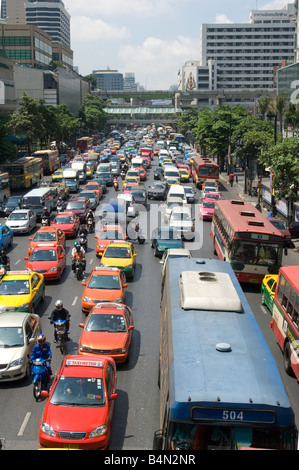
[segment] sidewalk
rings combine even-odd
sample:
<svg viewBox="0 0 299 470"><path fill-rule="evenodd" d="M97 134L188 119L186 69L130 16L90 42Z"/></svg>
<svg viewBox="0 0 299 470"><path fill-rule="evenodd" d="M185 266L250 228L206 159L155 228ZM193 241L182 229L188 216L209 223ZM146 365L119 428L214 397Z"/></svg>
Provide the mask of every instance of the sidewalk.
<svg viewBox="0 0 299 470"><path fill-rule="evenodd" d="M224 172L220 173L220 177L219 179L223 186L223 190L229 191L231 198L238 199L251 203L255 206L258 202L258 196L251 196L244 192L245 181L244 174L239 171L235 171L235 179L232 187L230 186L229 179L228 175ZM297 240L293 240L294 247L290 248L290 249L294 254L299 255L299 239ZM261 201L261 206L263 215L267 218L268 213L268 209L264 208ZM254 181L252 186L255 187L257 186L257 181L258 180ZM267 184L267 177L262 181ZM299 257L298 259L298 265L299 263Z"/></svg>

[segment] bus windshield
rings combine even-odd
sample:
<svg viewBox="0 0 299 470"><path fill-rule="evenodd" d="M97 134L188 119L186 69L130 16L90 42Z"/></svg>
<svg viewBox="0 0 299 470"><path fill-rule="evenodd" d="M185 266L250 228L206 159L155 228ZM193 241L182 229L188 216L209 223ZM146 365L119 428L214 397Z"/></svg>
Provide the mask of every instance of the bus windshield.
<svg viewBox="0 0 299 470"><path fill-rule="evenodd" d="M204 176L210 176L217 177L219 173L219 171L217 167L216 167L203 166L199 168L199 175Z"/></svg>
<svg viewBox="0 0 299 470"><path fill-rule="evenodd" d="M37 197L33 196L34 197L24 197L23 202L23 206L26 207L30 207L34 206L36 207L40 207L43 205L40 197L36 196Z"/></svg>
<svg viewBox="0 0 299 470"><path fill-rule="evenodd" d="M236 239L233 244L232 255L232 260L239 261L249 264L270 265L274 266L278 264L279 257L282 250L281 246L273 243L269 244L253 242L249 242L248 240L244 240Z"/></svg>

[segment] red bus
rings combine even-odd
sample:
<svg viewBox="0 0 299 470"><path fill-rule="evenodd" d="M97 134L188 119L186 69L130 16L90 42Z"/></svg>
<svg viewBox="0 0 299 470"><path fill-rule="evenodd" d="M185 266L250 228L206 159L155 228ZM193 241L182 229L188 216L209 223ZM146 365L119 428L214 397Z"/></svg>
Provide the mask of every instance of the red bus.
<svg viewBox="0 0 299 470"><path fill-rule="evenodd" d="M197 187L201 187L203 182L207 179L214 179L218 181L219 177L219 165L214 162L211 158L203 156L198 156L193 159L191 170L193 181Z"/></svg>
<svg viewBox="0 0 299 470"><path fill-rule="evenodd" d="M216 202L210 233L213 243L214 249L214 253L218 255L219 259L230 262L238 278L239 282L260 284L266 274L278 274L280 268L282 264L282 259L284 244L284 239L280 232L250 203L241 201L227 200L222 200Z"/></svg>
<svg viewBox="0 0 299 470"><path fill-rule="evenodd" d="M280 347L284 354L284 366L286 371L289 375L294 376L299 380L299 319L299 266L288 266L280 268L274 297L271 327Z"/></svg>
<svg viewBox="0 0 299 470"><path fill-rule="evenodd" d="M82 137L76 139L76 147L77 151L78 149L82 152L84 152L91 148L93 144L93 138L91 137Z"/></svg>

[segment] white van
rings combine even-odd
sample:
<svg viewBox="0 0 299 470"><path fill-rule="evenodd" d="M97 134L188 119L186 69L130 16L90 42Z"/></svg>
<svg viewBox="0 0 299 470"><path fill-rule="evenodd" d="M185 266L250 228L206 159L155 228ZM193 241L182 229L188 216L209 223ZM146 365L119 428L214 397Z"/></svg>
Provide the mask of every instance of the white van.
<svg viewBox="0 0 299 470"><path fill-rule="evenodd" d="M131 164L131 169L137 168L138 167L142 167L143 165L143 160L145 160L141 157L134 157L133 159L132 157Z"/></svg>
<svg viewBox="0 0 299 470"><path fill-rule="evenodd" d="M39 187L41 188L36 188L30 191L21 198L20 205L22 209L30 209L36 214L37 220L40 220L45 207L47 207L48 211L51 213L53 209L53 199L51 193L51 187Z"/></svg>
<svg viewBox="0 0 299 470"><path fill-rule="evenodd" d="M87 179L86 174L86 162L84 161L73 161L71 164L71 169L77 170L78 172L79 179L79 183L85 184Z"/></svg>
<svg viewBox="0 0 299 470"><path fill-rule="evenodd" d="M172 185L169 190L167 197L168 200L172 198L181 198L183 204L187 204L187 199L184 187L180 185Z"/></svg>
<svg viewBox="0 0 299 470"><path fill-rule="evenodd" d="M178 182L180 178L180 174L178 169L176 166L168 165L164 168L164 181L167 182L167 179L170 178L178 178Z"/></svg>

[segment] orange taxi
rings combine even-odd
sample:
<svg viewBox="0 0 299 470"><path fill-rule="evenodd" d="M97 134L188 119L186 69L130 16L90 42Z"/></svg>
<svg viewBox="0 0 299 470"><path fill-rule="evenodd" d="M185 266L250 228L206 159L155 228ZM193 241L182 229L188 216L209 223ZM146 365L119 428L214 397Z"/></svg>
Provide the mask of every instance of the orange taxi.
<svg viewBox="0 0 299 470"><path fill-rule="evenodd" d="M28 255L32 254L31 253L37 245L46 244L50 243L56 245L62 245L65 249L66 236L64 232L60 228L49 226L42 226L34 235L34 236L29 238L30 244L28 250Z"/></svg>
<svg viewBox="0 0 299 470"><path fill-rule="evenodd" d="M93 269L87 281L83 281L81 284L85 287L82 297L82 311L87 314L88 314L95 305L100 302L115 302L123 303L125 298L125 289L127 286L125 274L119 268L111 267L104 267L100 266Z"/></svg>
<svg viewBox="0 0 299 470"><path fill-rule="evenodd" d="M125 241L127 237L125 231L123 227L119 225L106 225L101 228L101 229L99 233L95 238L97 238L96 247L96 256L102 256L102 255L106 248L110 243L112 241Z"/></svg>
<svg viewBox="0 0 299 470"><path fill-rule="evenodd" d="M140 178L141 181L145 181L147 177L147 172L144 167L136 167L135 169L139 172Z"/></svg>
<svg viewBox="0 0 299 470"><path fill-rule="evenodd" d="M132 313L131 309L124 304L110 303L102 303L96 305L91 311L88 316L85 323L80 323L79 327L83 328L81 336L79 340L79 355L93 355L101 354L110 356L118 363L123 363L128 360L129 350L132 338L132 332L134 328Z"/></svg>
<svg viewBox="0 0 299 470"><path fill-rule="evenodd" d="M66 237L75 237L80 228L80 221L79 217L75 214L70 212L59 212L61 213L57 214L54 220L51 225L53 227L59 228L65 233Z"/></svg>
<svg viewBox="0 0 299 470"><path fill-rule="evenodd" d="M102 196L102 188L100 184L96 182L91 181L87 183L84 188L83 191L95 191L98 195L100 200Z"/></svg>
<svg viewBox="0 0 299 470"><path fill-rule="evenodd" d="M25 268L35 272L42 273L44 277L45 281L50 280L60 280L64 271L66 267L66 255L65 250L62 246L49 243L45 244L38 245L33 249L29 257L24 257L27 262Z"/></svg>
<svg viewBox="0 0 299 470"><path fill-rule="evenodd" d="M48 398L40 421L39 432L39 443L42 448L57 448L91 450L106 450L109 444L115 400L118 396L116 392L117 375L115 361L110 357L100 355L90 356L69 355L64 358L57 372L51 387L50 391L42 390L41 395Z"/></svg>

